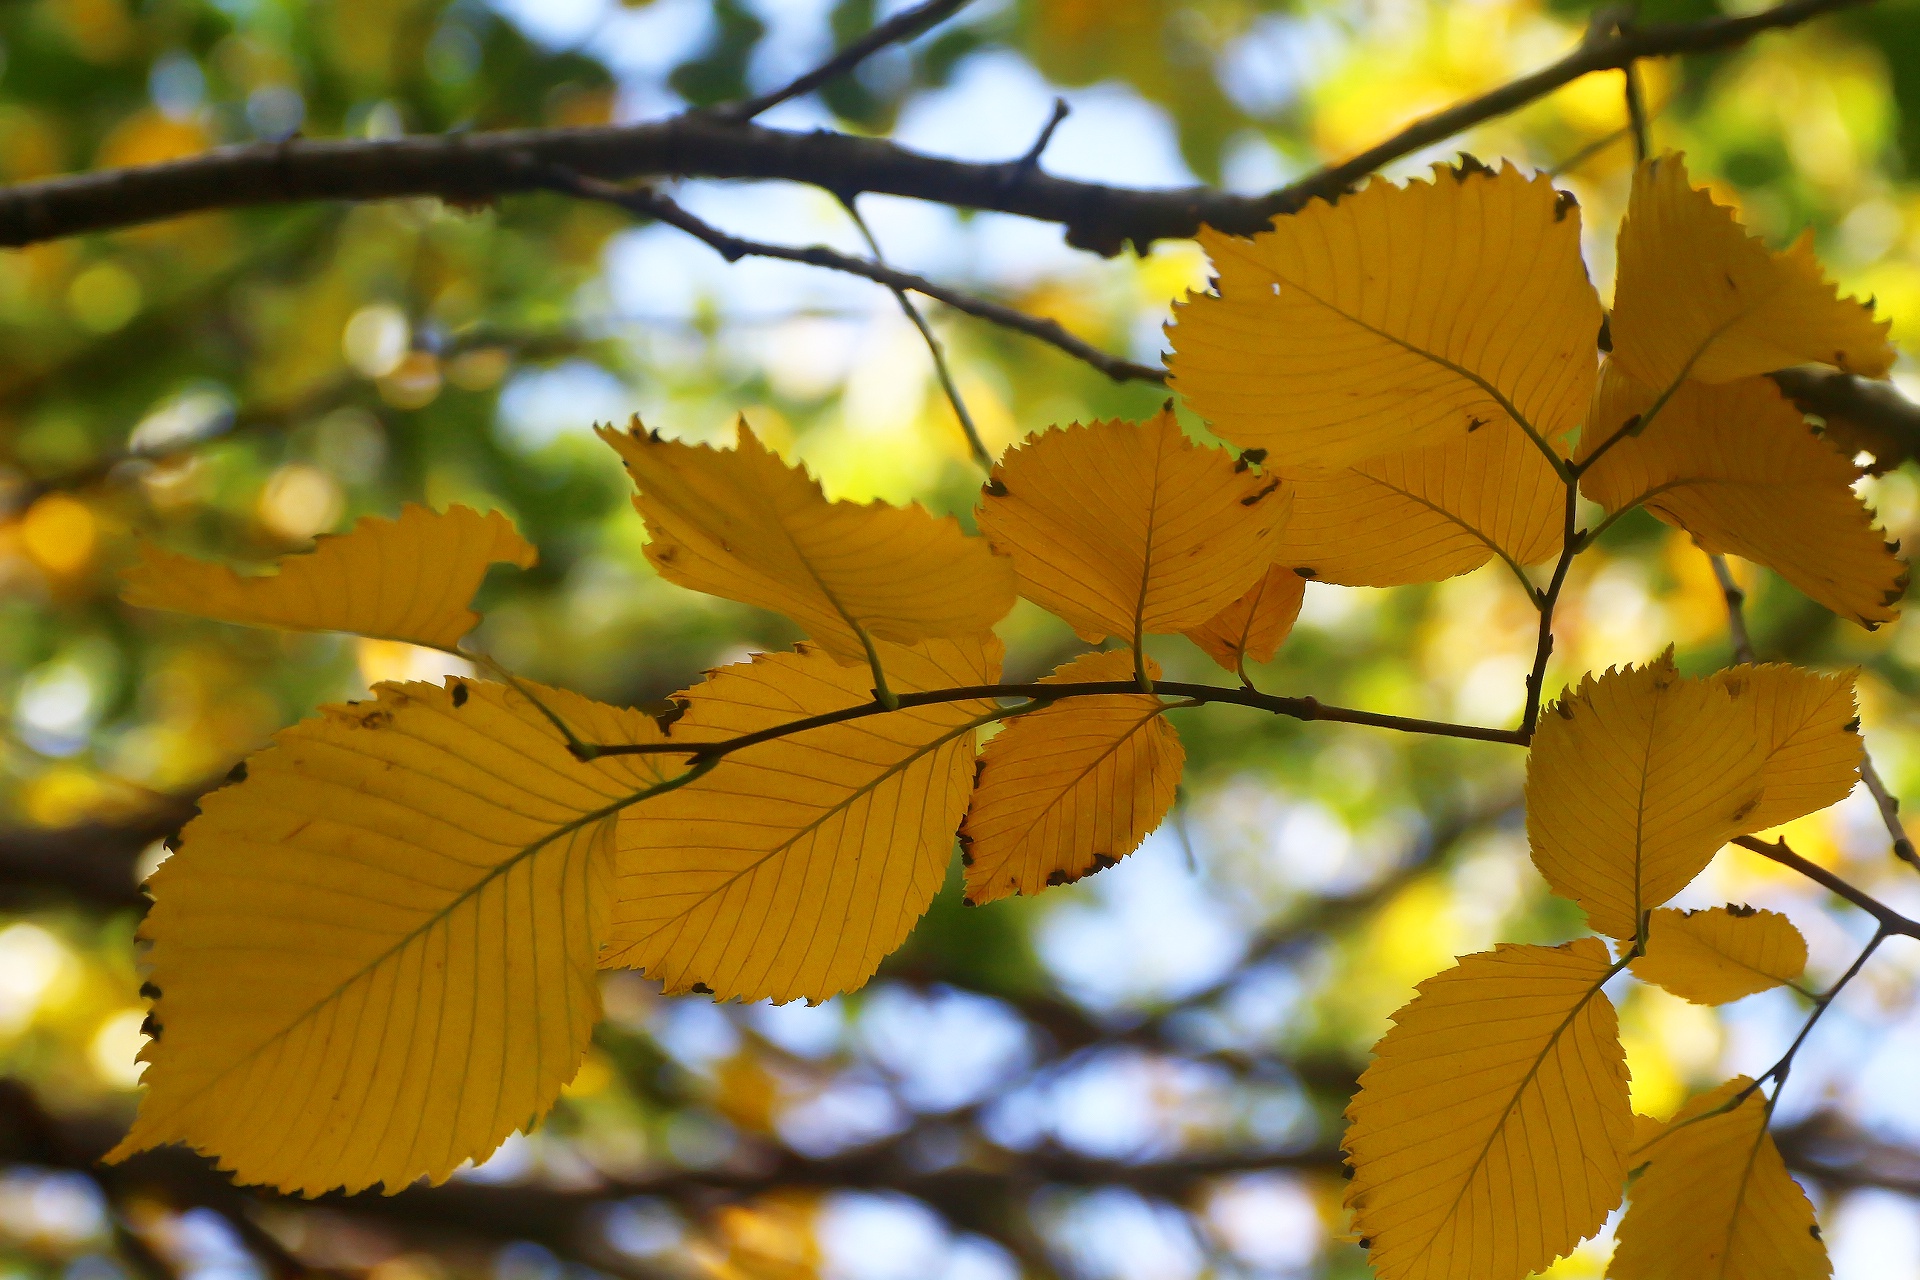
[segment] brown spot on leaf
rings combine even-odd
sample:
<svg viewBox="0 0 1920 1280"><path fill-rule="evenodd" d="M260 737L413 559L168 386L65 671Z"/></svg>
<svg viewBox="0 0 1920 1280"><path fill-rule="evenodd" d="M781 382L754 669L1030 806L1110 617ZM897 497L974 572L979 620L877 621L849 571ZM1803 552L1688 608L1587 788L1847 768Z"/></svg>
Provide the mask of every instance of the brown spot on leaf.
<svg viewBox="0 0 1920 1280"><path fill-rule="evenodd" d="M1276 478L1259 490L1241 499L1240 504L1247 507L1254 506L1279 488L1281 481Z"/></svg>
<svg viewBox="0 0 1920 1280"><path fill-rule="evenodd" d="M452 684L451 699L452 705L456 708L464 706L469 697L469 691L467 685L462 681L456 681Z"/></svg>
<svg viewBox="0 0 1920 1280"><path fill-rule="evenodd" d="M1561 190L1556 193L1555 206L1555 222L1563 221L1569 212L1579 207L1579 201L1572 191Z"/></svg>

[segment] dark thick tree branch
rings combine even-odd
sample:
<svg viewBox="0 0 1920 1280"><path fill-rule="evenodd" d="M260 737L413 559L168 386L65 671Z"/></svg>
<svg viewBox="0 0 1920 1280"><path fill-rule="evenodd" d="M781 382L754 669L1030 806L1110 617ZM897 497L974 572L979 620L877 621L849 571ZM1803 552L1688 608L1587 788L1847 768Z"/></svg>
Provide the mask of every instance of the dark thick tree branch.
<svg viewBox="0 0 1920 1280"><path fill-rule="evenodd" d="M1073 245L1103 253L1193 234L1202 224L1247 234L1316 197L1334 197L1380 166L1518 108L1586 74L1623 68L1640 59L1731 49L1767 30L1791 27L1864 0L1792 0L1755 14L1592 34L1567 56L1546 68L1415 123L1375 147L1276 192L1248 198L1204 187L1145 191L1060 179L1018 159L993 165L933 157L883 140L823 131L800 133L768 129L701 111L633 126L525 130L373 140L305 140L225 148L197 157L151 166L99 171L0 188L0 245L20 245L213 210L271 203L434 196L469 205L546 187L555 166L605 181L669 177L777 179L813 184L844 195L885 193L1060 223Z"/></svg>
<svg viewBox="0 0 1920 1280"><path fill-rule="evenodd" d="M160 801L147 814L118 823L95 822L66 828L0 830L0 907L9 909L55 901L77 902L108 910L144 907L145 899L133 875L140 853L154 841L174 834L194 813L193 801L183 798Z"/></svg>

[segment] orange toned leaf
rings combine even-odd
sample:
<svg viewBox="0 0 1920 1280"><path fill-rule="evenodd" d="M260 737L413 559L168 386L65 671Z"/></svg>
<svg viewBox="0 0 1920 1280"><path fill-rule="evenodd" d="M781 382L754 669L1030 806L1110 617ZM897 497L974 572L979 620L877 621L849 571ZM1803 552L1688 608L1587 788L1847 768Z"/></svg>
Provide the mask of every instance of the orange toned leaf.
<svg viewBox="0 0 1920 1280"><path fill-rule="evenodd" d="M1198 627L1184 633L1229 672L1239 671L1245 659L1261 662L1270 661L1292 629L1303 603L1306 578L1283 564L1276 564L1245 594Z"/></svg>
<svg viewBox="0 0 1920 1280"><path fill-rule="evenodd" d="M1454 967L1420 984L1417 997L1397 1013L1348 1110L1349 1127L1343 1144L1355 1173L1345 1198L1380 1280L1520 1280L1598 1230L1621 1197L1633 1120L1615 1012L1600 988L1613 970L1604 944L1586 937L1556 948L1508 945L1464 958Z"/></svg>
<svg viewBox="0 0 1920 1280"><path fill-rule="evenodd" d="M1249 240L1202 229L1199 238L1217 272L1216 294L1193 296L1175 311L1169 367L1172 384L1220 435L1245 448L1263 448L1275 467L1336 466L1463 438L1475 426L1523 418L1543 440L1556 441L1581 423L1590 395L1602 312L1581 258L1578 207L1545 176L1527 179L1509 164L1496 171L1474 162L1464 167L1435 166L1433 181L1396 186L1381 179L1333 204L1318 200Z"/></svg>
<svg viewBox="0 0 1920 1280"><path fill-rule="evenodd" d="M1013 720L985 748L962 834L967 900L977 905L1013 894L1033 894L1108 867L1137 848L1171 808L1185 758L1177 736L1163 718L1164 702L1151 694L1070 697ZM1042 683L1126 681L1133 677L1133 655L1127 650L1084 654L1043 679ZM1149 678L1158 678L1158 666L1148 660Z"/></svg>
<svg viewBox="0 0 1920 1280"><path fill-rule="evenodd" d="M1642 914L1668 900L1698 874L1726 840L1737 834L1760 800L1765 753L1755 731L1753 714L1716 682L1680 677L1669 653L1650 665L1588 676L1543 713L1530 752L1526 790L1529 839L1534 862L1554 890L1582 905L1594 930L1623 940L1636 936Z"/></svg>
<svg viewBox="0 0 1920 1280"><path fill-rule="evenodd" d="M974 701L903 710L812 729L732 752L710 774L633 807L620 822L616 902L603 967L642 968L672 992L703 991L725 998L817 1001L862 985L916 924L944 878L973 782L975 727L998 712L992 702ZM766 655L721 669L682 695L688 710L670 729L673 740L708 743L871 702L867 673L816 651ZM997 678L1002 648L997 639L878 646L896 693L987 683Z"/></svg>
<svg viewBox="0 0 1920 1280"><path fill-rule="evenodd" d="M1615 443L1581 478L1581 491L1611 512L1639 504L1667 523L1685 530L1707 551L1735 554L1773 569L1813 600L1870 629L1897 617L1909 572L1851 486L1859 471L1813 431L1769 379L1755 378L1713 386L1690 382L1680 386L1641 434ZM1583 446L1583 453L1653 402L1653 395L1610 363Z"/></svg>
<svg viewBox="0 0 1920 1280"><path fill-rule="evenodd" d="M1295 493L1293 516L1280 533L1276 562L1312 572L1316 579L1350 586L1391 586L1439 580L1470 571L1498 555L1516 567L1538 563L1557 555L1563 530L1565 489L1546 456L1509 421L1495 420L1459 439L1368 460L1341 471L1299 469L1285 472Z"/></svg>
<svg viewBox="0 0 1920 1280"><path fill-rule="evenodd" d="M1066 620L1089 643L1114 635L1130 640L1137 634L1177 632L1200 626L1251 588L1273 561L1274 534L1286 521L1292 497L1278 479L1257 475L1221 450L1197 447L1184 436L1169 408L1146 422L1103 421L1033 434L996 464L978 512L979 525L997 550L1013 559L1021 594Z"/></svg>
<svg viewBox="0 0 1920 1280"><path fill-rule="evenodd" d="M154 1018L165 1030L146 1047L145 1095L134 1127L110 1158L175 1141L193 1146L245 1181L312 1195L337 1187L402 1189L421 1176L442 1181L466 1160L483 1160L511 1133L544 1113L579 1067L600 1009L596 956L610 905L615 813L666 775L641 755L578 762L545 716L519 692L490 682L380 684L372 701L326 707L247 760L243 780L205 795L176 852L148 881L154 903L140 929L151 948ZM661 737L651 718L550 688L538 696L598 742L654 742Z"/></svg>
<svg viewBox="0 0 1920 1280"><path fill-rule="evenodd" d="M1670 154L1644 162L1636 173L1627 213L1619 234L1615 304L1610 323L1614 358L1637 381L1659 392L1687 377L1717 384L1806 363L1823 363L1870 377L1882 377L1892 367L1893 351L1887 340L1890 322L1874 320L1870 308L1839 293L1825 277L1805 236L1784 253L1771 253L1704 190L1692 187L1681 155Z"/></svg>
<svg viewBox="0 0 1920 1280"><path fill-rule="evenodd" d="M1720 907L1699 911L1657 910L1652 914L1647 951L1629 965L1635 975L1695 1004L1716 1005L1799 980L1807 960L1806 942L1795 926L1781 913L1750 908Z"/></svg>
<svg viewBox="0 0 1920 1280"><path fill-rule="evenodd" d="M362 517L348 534L319 538L313 551L281 558L274 574L246 578L224 565L195 560L142 543L139 562L125 573L122 595L129 604L243 624L309 631L340 631L452 650L480 618L468 605L491 563L510 563L526 569L536 561L536 553L499 511L483 515L458 504L442 514L416 504L407 504L398 518Z"/></svg>
<svg viewBox="0 0 1920 1280"><path fill-rule="evenodd" d="M637 490L634 501L649 530L648 558L664 577L676 584L785 614L835 658L848 663L866 661L861 629L877 639L907 644L930 638L958 638L984 634L1012 607L1014 596L1013 568L981 539L968 537L953 518L936 518L922 508L827 500L816 481L765 448L742 419L735 449L723 450L662 439L641 430L637 421L629 433L598 427L599 435L623 457Z"/></svg>
<svg viewBox="0 0 1920 1280"><path fill-rule="evenodd" d="M1752 1081L1741 1076L1688 1102L1640 1156L1651 1161L1633 1185L1631 1203L1618 1228L1608 1280L1826 1280L1832 1269L1807 1197L1788 1171L1767 1128L1767 1100L1755 1090L1732 1110L1716 1114Z"/></svg>
<svg viewBox="0 0 1920 1280"><path fill-rule="evenodd" d="M1712 678L1755 714L1755 731L1767 755L1761 772L1762 790L1761 802L1741 823L1746 831L1763 830L1828 807L1847 797L1857 781L1864 748L1859 735L1853 672L1825 674L1784 664L1740 665L1719 672Z"/></svg>

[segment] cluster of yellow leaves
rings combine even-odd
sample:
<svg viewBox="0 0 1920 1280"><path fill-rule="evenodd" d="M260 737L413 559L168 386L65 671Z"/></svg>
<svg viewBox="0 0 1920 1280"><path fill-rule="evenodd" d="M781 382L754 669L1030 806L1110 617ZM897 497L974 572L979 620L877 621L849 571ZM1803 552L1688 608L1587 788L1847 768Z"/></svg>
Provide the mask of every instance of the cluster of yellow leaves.
<svg viewBox="0 0 1920 1280"><path fill-rule="evenodd" d="M1169 809L1184 759L1160 697L1140 688L1159 673L1130 650L1087 653L1040 684L1109 683L1119 692L1004 707L991 696L1003 652L991 629L1021 591L1093 638L1189 630L1227 668L1271 656L1301 604L1300 577L1272 570L1271 542L1290 510L1286 487L1229 454L1188 442L1168 410L1147 423L1104 422L1044 433L1008 453L985 490L981 538L920 509L836 502L743 430L730 451L604 430L632 474L654 564L670 580L787 614L815 643L722 669L681 694L671 723L520 681L377 686L373 702L330 707L284 733L207 802L149 888L155 1020L142 1114L117 1155L176 1140L213 1154L242 1178L306 1192L444 1177L550 1106L581 1061L598 1010L595 968L639 967L674 991L753 999L820 999L860 986L904 939L938 890L962 822L969 902L1042 889L1112 864L1138 846ZM133 603L252 624L358 633L453 650L478 619L468 604L491 562L532 563L532 552L502 516L408 507L397 520L372 518L255 578L146 547L127 580ZM977 729L1027 711L976 760Z"/></svg>
<svg viewBox="0 0 1920 1280"><path fill-rule="evenodd" d="M1807 962L1805 943L1783 915L1736 907L1689 913L1657 908L1693 880L1727 840L1833 804L1853 788L1861 757L1850 678L1777 665L1735 667L1701 680L1680 676L1669 655L1652 664L1588 678L1549 709L1533 742L1527 785L1528 832L1534 862L1553 890L1581 904L1593 929L1621 944L1617 961L1597 938L1555 947L1508 947L1473 957L1424 984L1380 1044L1352 1105L1346 1148L1355 1171L1347 1202L1381 1276L1519 1277L1543 1266L1598 1229L1620 1201L1626 1172L1637 1163L1623 1054L1604 984L1624 967L1688 1000L1716 1004L1796 981ZM1676 1276L1662 1259L1720 1257L1727 1217L1637 1208L1664 1184L1643 1179L1620 1231L1614 1277ZM1693 1137L1649 1149L1662 1178L1689 1180L1728 1154L1718 1138L1707 1148ZM1725 1272L1798 1276L1824 1271ZM1752 1213L1736 1200L1726 1212Z"/></svg>
<svg viewBox="0 0 1920 1280"><path fill-rule="evenodd" d="M517 681L390 685L287 730L207 803L151 886L155 1036L140 1119L116 1154L183 1140L249 1179L307 1192L443 1178L546 1109L579 1065L597 1009L595 967L638 967L675 992L818 1001L866 982L928 907L959 835L969 904L1072 881L1126 857L1169 812L1185 761L1144 635L1185 634L1229 672L1271 658L1298 615L1307 578L1373 586L1436 580L1500 557L1516 574L1570 547L1576 492L1616 514L1642 505L1703 544L1765 563L1826 606L1869 627L1892 617L1905 574L1849 487L1855 470L1759 375L1802 360L1883 374L1886 328L1827 283L1804 246L1771 255L1665 157L1637 173L1609 319L1579 259L1579 208L1545 179L1471 163L1311 207L1250 241L1204 232L1219 287L1179 308L1173 382L1240 455L1193 444L1168 408L1147 421L1076 424L1030 436L995 465L976 513L979 536L919 508L837 502L742 428L732 450L601 428L632 474L652 564L671 582L787 615L811 642L710 673L662 720ZM1474 955L1425 983L1380 1044L1349 1112L1350 1209L1380 1275L1506 1280L1539 1268L1597 1229L1641 1169L1612 1274L1630 1280L1720 1263L1724 1274L1824 1275L1820 1246L1785 1237L1809 1214L1766 1135L1764 1101L1736 1080L1661 1126L1636 1121L1607 981L1626 968L1690 1001L1716 1004L1798 980L1806 945L1784 916L1732 907L1689 913L1663 908L1730 839L1833 804L1853 786L1860 757L1850 678L1761 665L1685 679L1667 658L1585 680L1547 711L1531 745L1527 804L1533 862L1602 937ZM127 581L130 602L258 625L345 631L454 650L477 620L469 602L491 563L533 561L504 517L408 507L251 578L148 548ZM1018 692L997 686L1003 650L991 631L1019 594L1058 615L1096 649ZM1011 720L979 753L978 729Z"/></svg>

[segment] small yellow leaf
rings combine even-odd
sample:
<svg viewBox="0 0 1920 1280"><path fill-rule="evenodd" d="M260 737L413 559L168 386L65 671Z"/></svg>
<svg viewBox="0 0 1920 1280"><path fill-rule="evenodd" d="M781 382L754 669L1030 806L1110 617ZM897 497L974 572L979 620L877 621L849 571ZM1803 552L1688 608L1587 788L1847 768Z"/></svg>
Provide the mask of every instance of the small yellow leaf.
<svg viewBox="0 0 1920 1280"><path fill-rule="evenodd" d="M1151 694L1121 694L1069 698L1017 718L990 741L983 752L977 782L962 832L968 902L978 905L1012 894L1034 894L1051 885L1068 883L1109 866L1133 851L1161 821L1173 802L1185 757L1177 736L1163 718L1164 702ZM1043 679L1042 683L1126 681L1133 677L1133 655L1127 650L1084 654ZM1148 675L1157 679L1159 667L1148 660Z"/></svg>
<svg viewBox="0 0 1920 1280"><path fill-rule="evenodd" d="M1600 988L1613 969L1605 946L1587 937L1555 948L1507 945L1464 958L1453 968L1425 981L1378 1045L1347 1113L1350 1124L1343 1145L1356 1172L1345 1197L1380 1280L1520 1280L1597 1230L1620 1200L1633 1121L1615 1011Z"/></svg>
<svg viewBox="0 0 1920 1280"><path fill-rule="evenodd" d="M1274 532L1286 521L1292 497L1277 478L1258 476L1221 450L1197 447L1184 436L1169 408L1145 423L1104 421L1031 435L997 463L978 512L978 523L997 551L1012 557L1022 595L1068 621L1089 644L1114 635L1177 632L1201 625L1251 588L1273 562Z"/></svg>
<svg viewBox="0 0 1920 1280"><path fill-rule="evenodd" d="M1767 1100L1756 1090L1730 1111L1710 1116L1753 1082L1741 1076L1686 1103L1661 1135L1635 1157L1652 1161L1633 1186L1631 1202L1618 1227L1608 1280L1826 1280L1832 1271L1808 1198L1788 1171L1767 1128Z"/></svg>
<svg viewBox="0 0 1920 1280"><path fill-rule="evenodd" d="M243 624L309 631L339 631L451 650L480 619L468 606L490 564L507 562L525 569L535 562L536 552L498 511L483 515L458 504L442 514L408 503L398 518L363 517L348 534L319 538L313 551L282 557L274 574L244 578L225 565L202 562L142 543L139 562L125 573L122 595L129 604Z"/></svg>
<svg viewBox="0 0 1920 1280"><path fill-rule="evenodd" d="M1695 877L1754 810L1761 796L1764 755L1751 712L1715 682L1680 677L1669 653L1652 664L1584 678L1577 692L1569 690L1543 714L1530 751L1526 792L1529 838L1534 862L1555 892L1580 902L1594 930L1624 940L1635 936L1643 913L1665 902Z"/></svg>
<svg viewBox="0 0 1920 1280"><path fill-rule="evenodd" d="M943 880L973 780L975 726L998 709L983 699L908 709L807 730L735 751L705 776L630 809L620 824L617 896L603 967L642 968L673 992L702 991L724 998L818 1001L862 985L916 924ZM821 652L771 654L721 669L682 695L688 708L670 731L674 741L715 742L872 701L865 671L841 666ZM1002 647L992 637L879 648L896 693L988 683L997 678Z"/></svg>
<svg viewBox="0 0 1920 1280"><path fill-rule="evenodd" d="M1858 469L1812 431L1799 412L1768 379L1754 378L1716 386L1682 383L1641 435L1622 438L1581 477L1582 492L1611 512L1641 504L1666 523L1684 529L1709 552L1734 554L1770 567L1820 604L1871 629L1897 617L1909 571L1873 523L1874 514L1851 489ZM1582 447L1582 456L1653 402L1654 396L1610 361Z"/></svg>
<svg viewBox="0 0 1920 1280"><path fill-rule="evenodd" d="M380 1184L396 1192L421 1176L441 1180L544 1112L579 1067L600 1008L595 960L611 897L615 813L662 776L646 756L577 761L538 708L504 685L457 680L378 686L375 701L325 707L246 762L244 780L206 795L178 850L148 881L154 902L140 933L150 941L156 1017L164 1032L147 1047L146 1093L133 1129L110 1158L177 1140L215 1157L240 1180L308 1194ZM603 743L659 740L651 718L557 690L538 694L582 733Z"/></svg>
<svg viewBox="0 0 1920 1280"><path fill-rule="evenodd" d="M1356 586L1392 586L1435 581L1473 570L1498 554L1517 567L1542 562L1558 554L1564 519L1564 487L1546 456L1504 416L1458 439L1367 460L1345 470L1283 470L1296 494L1292 518L1279 534L1276 562L1312 572L1317 580Z"/></svg>
<svg viewBox="0 0 1920 1280"><path fill-rule="evenodd" d="M1785 253L1771 253L1704 190L1692 187L1681 155L1672 154L1645 161L1636 172L1628 209L1619 234L1615 306L1610 322L1614 357L1635 380L1660 392L1687 377L1715 384L1806 363L1823 363L1872 378L1886 375L1895 354L1887 340L1890 322L1874 320L1870 308L1851 298L1842 298L1821 270L1806 236Z"/></svg>
<svg viewBox="0 0 1920 1280"><path fill-rule="evenodd" d="M1264 448L1275 467L1336 466L1464 437L1473 426L1522 417L1546 441L1555 441L1581 423L1591 390L1602 312L1581 257L1578 207L1544 175L1528 180L1509 164L1497 172L1475 163L1467 167L1436 166L1434 180L1400 187L1380 179L1335 203L1317 201L1249 240L1203 229L1199 237L1217 271L1217 294L1193 296L1176 310L1169 367L1171 383L1219 434L1244 448Z"/></svg>
<svg viewBox="0 0 1920 1280"><path fill-rule="evenodd" d="M667 441L640 429L637 418L630 432L598 427L599 435L622 456L638 490L633 500L652 536L646 554L663 577L680 585L781 613L794 620L825 650L843 663L866 661L861 629L877 639L908 645L927 638L959 638L984 634L1012 607L1014 596L1013 568L978 538L968 537L953 517L935 518L923 508L827 501L816 481L763 447L742 418L734 450Z"/></svg>
<svg viewBox="0 0 1920 1280"><path fill-rule="evenodd" d="M1756 733L1767 755L1761 772L1762 794L1759 805L1741 822L1744 831L1763 830L1828 807L1846 797L1857 783L1863 751L1854 696L1854 673L1824 674L1784 664L1738 665L1715 674L1713 680L1754 712Z"/></svg>
<svg viewBox="0 0 1920 1280"><path fill-rule="evenodd" d="M1200 626L1184 632L1227 671L1238 671L1246 658L1259 662L1270 661L1293 627L1302 606L1306 579L1283 563L1273 565L1253 587Z"/></svg>
<svg viewBox="0 0 1920 1280"><path fill-rule="evenodd" d="M1647 952L1630 963L1632 973L1694 1004L1718 1005L1798 980L1808 959L1805 941L1791 921L1778 912L1748 908L1718 907L1707 910L1685 912L1662 908L1652 913Z"/></svg>

